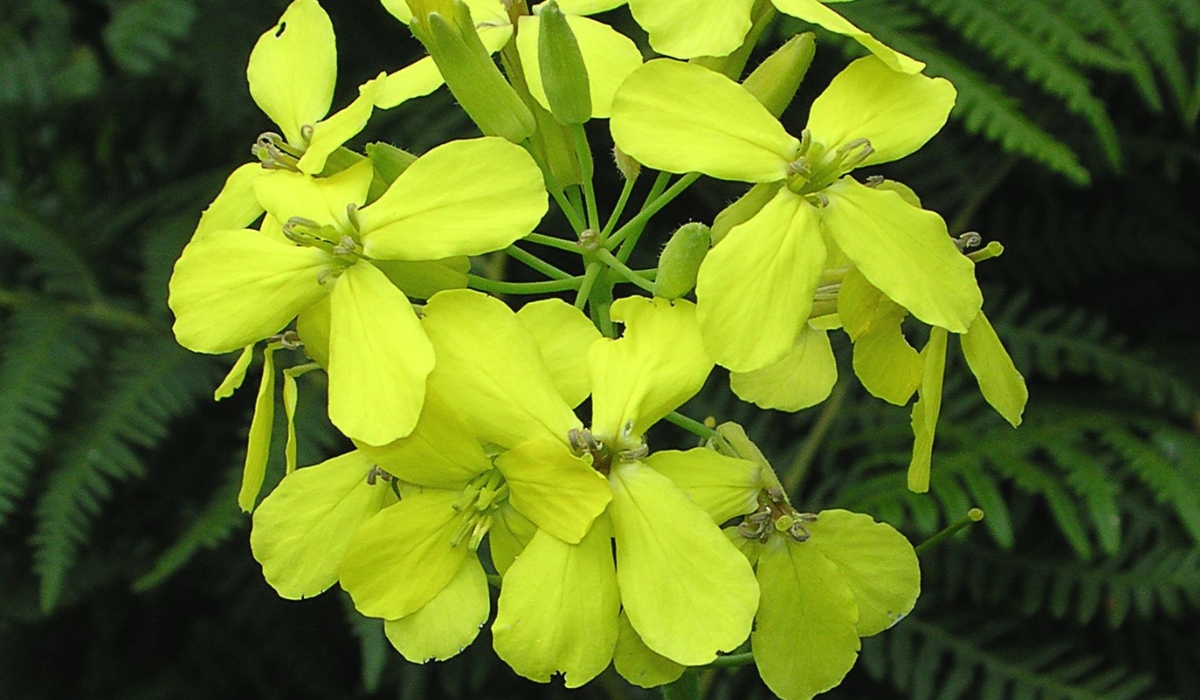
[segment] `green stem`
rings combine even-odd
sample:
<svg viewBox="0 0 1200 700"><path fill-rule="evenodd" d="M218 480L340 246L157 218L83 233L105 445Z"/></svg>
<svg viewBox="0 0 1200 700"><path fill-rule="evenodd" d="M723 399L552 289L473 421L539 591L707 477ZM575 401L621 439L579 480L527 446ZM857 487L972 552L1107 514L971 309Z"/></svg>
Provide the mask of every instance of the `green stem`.
<svg viewBox="0 0 1200 700"><path fill-rule="evenodd" d="M586 207L588 228L595 232L600 231L600 222L594 188L594 163L588 142L586 133L582 124L575 124L570 128L581 173L582 186Z"/></svg>
<svg viewBox="0 0 1200 700"><path fill-rule="evenodd" d="M610 250L616 247L618 243L623 243L625 237L629 235L637 225L638 219L648 207L656 201L667 187L671 174L660 170L643 202L642 211L615 232L605 243ZM650 217L645 217L640 225L644 225L644 222Z"/></svg>
<svg viewBox="0 0 1200 700"><path fill-rule="evenodd" d="M628 237L618 252L618 258L624 261L628 260L638 240L650 218L669 203L701 177L701 173L689 173L681 178L664 192L643 208L643 210L615 233L613 239ZM612 249L611 238L608 247Z"/></svg>
<svg viewBox="0 0 1200 700"><path fill-rule="evenodd" d="M698 672L693 668L687 668L679 679L661 687L662 696L664 700L701 700L702 696L700 686Z"/></svg>
<svg viewBox="0 0 1200 700"><path fill-rule="evenodd" d="M598 259L611 269L617 273L625 280L653 294L654 290L654 283L642 277L627 266L609 251L603 248L599 248L594 252Z"/></svg>
<svg viewBox="0 0 1200 700"><path fill-rule="evenodd" d="M715 430L696 420L675 411L665 416L666 420L690 432L703 439L708 439L717 435Z"/></svg>
<svg viewBox="0 0 1200 700"><path fill-rule="evenodd" d="M559 207L567 218L576 234L580 234L586 229L586 225L579 212L565 194L559 188L555 187L549 190Z"/></svg>
<svg viewBox="0 0 1200 700"><path fill-rule="evenodd" d="M718 656L716 660L706 665L705 668L736 668L754 663L754 657L753 652L745 652L743 653L735 653L722 656Z"/></svg>
<svg viewBox="0 0 1200 700"><path fill-rule="evenodd" d="M597 277L603 268L603 264L598 261L594 261L587 264L583 278L578 290L574 303L575 307L582 310L586 304L589 298Z"/></svg>
<svg viewBox="0 0 1200 700"><path fill-rule="evenodd" d="M578 253L579 249L575 241L569 241L555 237L537 233L530 233L522 239L528 242L561 250Z"/></svg>
<svg viewBox="0 0 1200 700"><path fill-rule="evenodd" d="M583 277L572 277L568 279L552 280L541 282L511 282L499 281L469 273L468 278L470 287L494 294L530 295L566 291L579 289Z"/></svg>
<svg viewBox="0 0 1200 700"><path fill-rule="evenodd" d="M514 245L510 245L504 250L507 254L531 268L539 272L552 279L561 280L572 279L575 277L530 253L521 249Z"/></svg>
<svg viewBox="0 0 1200 700"><path fill-rule="evenodd" d="M783 477L785 492L789 494L795 494L818 451L821 444L841 409L849 384L845 382L837 382L824 404L816 422L802 444L796 456L785 472Z"/></svg>
<svg viewBox="0 0 1200 700"><path fill-rule="evenodd" d="M984 518L984 512L978 508L973 508L968 511L966 516L930 537L919 545L915 547L915 551L918 556L933 548L945 540L971 525L980 521Z"/></svg>
<svg viewBox="0 0 1200 700"><path fill-rule="evenodd" d="M599 238L600 241L606 241L623 212L633 191L637 178L636 176L626 179L621 193L608 221L607 221Z"/></svg>

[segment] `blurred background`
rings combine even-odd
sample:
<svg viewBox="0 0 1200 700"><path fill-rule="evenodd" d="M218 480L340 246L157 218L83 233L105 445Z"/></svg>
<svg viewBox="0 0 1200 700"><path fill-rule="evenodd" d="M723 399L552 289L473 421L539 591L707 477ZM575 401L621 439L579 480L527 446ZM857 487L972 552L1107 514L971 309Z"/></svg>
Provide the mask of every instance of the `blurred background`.
<svg viewBox="0 0 1200 700"><path fill-rule="evenodd" d="M877 171L907 183L959 233L972 230L1004 244L1007 253L978 267L988 313L1031 387L1024 426L1014 431L984 404L964 363L952 351L929 496L903 488L911 437L908 411L873 400L846 374L827 403L799 414L763 412L733 401L720 374L683 412L741 422L792 485L801 510L841 507L871 513L920 542L979 505L987 519L923 556L924 593L913 614L891 631L865 641L860 663L828 698L1066 698L1077 699L1200 698L1200 140L1200 0L863 0L837 6L847 17L954 82L960 97L950 125L920 153ZM487 633L452 662L416 667L389 649L380 625L354 616L337 589L307 602L282 602L265 583L247 545L249 520L234 503L254 390L214 404L210 393L234 358L194 355L174 345L165 300L170 269L208 202L269 122L249 99L244 72L250 48L286 7L284 0L0 0L0 698L306 698L657 697L628 686L610 671L578 692L524 682L494 658ZM325 0L339 37L338 107L380 69L395 70L420 56L420 45L374 1ZM382 139L414 152L475 131L444 90L377 116L352 146ZM325 459L347 446L323 417L322 378L305 375L298 417L302 465ZM701 181L652 225L647 241L690 219L707 221L742 192L735 184ZM806 105L859 48L821 33L817 61L785 121L793 134L803 127ZM709 698L769 698L752 669L706 673ZM599 197L611 207L621 183L601 157ZM781 19L770 31L764 52L806 26ZM609 147L605 123L589 125L597 153ZM658 447L688 439L668 429L650 436ZM611 20L637 35L624 9ZM796 654L805 654L804 630L796 630ZM494 271L503 261L485 258L478 269ZM540 231L567 231L552 217ZM636 266L653 266L654 244Z"/></svg>

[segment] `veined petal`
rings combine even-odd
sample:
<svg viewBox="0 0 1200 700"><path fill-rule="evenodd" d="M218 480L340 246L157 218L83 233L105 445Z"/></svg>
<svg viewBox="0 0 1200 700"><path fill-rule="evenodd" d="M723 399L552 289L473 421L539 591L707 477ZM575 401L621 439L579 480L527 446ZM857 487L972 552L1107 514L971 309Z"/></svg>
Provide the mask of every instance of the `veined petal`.
<svg viewBox="0 0 1200 700"><path fill-rule="evenodd" d="M832 238L871 283L922 321L958 333L965 332L980 310L982 295L975 280L974 263L959 251L948 234L944 221L936 213L910 206L894 191L877 191L845 177L824 190L829 204L820 210L821 220Z"/></svg>
<svg viewBox="0 0 1200 700"><path fill-rule="evenodd" d="M254 183L257 177L264 172L260 163L246 163L236 169L229 175L217 196L203 213L193 236L200 236L212 231L242 229L247 227L265 212L256 197Z"/></svg>
<svg viewBox="0 0 1200 700"><path fill-rule="evenodd" d="M251 54L247 70L251 95L259 108L280 127L289 143L296 146L305 145L300 128L316 123L328 113L335 85L337 57L334 30L328 16L316 0L293 0L276 25L261 36Z"/></svg>
<svg viewBox="0 0 1200 700"><path fill-rule="evenodd" d="M617 573L623 605L633 626L650 649L680 664L701 665L711 662L719 652L732 650L747 638L758 602L758 589L750 565L712 521L711 517L695 504L670 479L639 462L616 464L608 477L614 496L609 512L616 536Z"/></svg>
<svg viewBox="0 0 1200 700"><path fill-rule="evenodd" d="M255 180L255 189L258 199L272 216L283 224L293 217L300 217L311 220L320 225L334 225L347 229L351 226L347 214L347 205L352 204L359 206L365 202L373 175L373 166L367 158L327 178L314 178L304 174L285 170L267 170Z"/></svg>
<svg viewBox="0 0 1200 700"><path fill-rule="evenodd" d="M647 647L630 622L623 610L619 618L617 643L613 655L613 664L616 671L628 682L641 688L653 688L672 682L681 677L686 667L668 659Z"/></svg>
<svg viewBox="0 0 1200 700"><path fill-rule="evenodd" d="M457 491L427 490L419 493L406 494L401 501L380 511L365 521L354 534L342 560L339 571L341 585L351 596L357 609L366 616L396 619L412 614L428 603L450 583L467 557L475 557L465 541L453 546L451 541L459 522L465 515L454 510L453 505L462 495Z"/></svg>
<svg viewBox="0 0 1200 700"><path fill-rule="evenodd" d="M323 297L302 311L297 318L296 331L304 345L304 351L307 356L324 368L328 368L329 364L328 356L330 321L330 301L328 295Z"/></svg>
<svg viewBox="0 0 1200 700"><path fill-rule="evenodd" d="M373 445L384 445L411 432L418 419L425 396L425 382L434 365L433 350L409 301L380 271L365 261L351 266L338 279L332 292L329 361L329 418L346 435Z"/></svg>
<svg viewBox="0 0 1200 700"><path fill-rule="evenodd" d="M176 317L174 332L179 343L190 350L209 353L224 353L239 349L279 332L301 311L326 295L329 290L318 282L318 275L330 262L330 255L315 248L304 248L283 244L251 230L211 232L188 243L176 264L169 285L169 305Z"/></svg>
<svg viewBox="0 0 1200 700"><path fill-rule="evenodd" d="M247 369L252 359L254 347L253 343L245 347L219 386L214 392L214 400L219 401L232 395L243 383Z"/></svg>
<svg viewBox="0 0 1200 700"><path fill-rule="evenodd" d="M543 436L566 443L568 432L580 425L570 407L558 393L536 343L507 306L498 300L471 290L451 290L436 294L425 307L425 330L437 353L437 365L429 380L429 389L456 400L455 406L463 420L482 440L510 448L536 437Z"/></svg>
<svg viewBox="0 0 1200 700"><path fill-rule="evenodd" d="M338 567L354 532L362 522L396 500L389 485L381 480L371 485L366 477L372 465L362 453L354 451L309 467L301 468L286 476L254 512L250 543L255 559L262 565L265 579L283 598L295 600L315 596L336 583Z"/></svg>
<svg viewBox="0 0 1200 700"><path fill-rule="evenodd" d="M496 654L520 675L541 682L548 682L554 673L562 673L567 688L579 687L591 680L609 665L617 639L617 623L620 601L611 548L611 529L602 518L577 545L566 544L540 529L505 575L498 604L498 612L492 628Z"/></svg>
<svg viewBox="0 0 1200 700"><path fill-rule="evenodd" d="M919 353L909 345L902 331L901 324L908 311L886 298L881 298L875 316L867 330L859 335L854 343L853 356L853 368L862 384L872 395L898 406L906 405L921 381L923 366Z"/></svg>
<svg viewBox="0 0 1200 700"><path fill-rule="evenodd" d="M601 337L599 331L585 315L573 306L560 299L552 298L525 304L517 313L517 318L537 343L550 374L559 392L570 406L577 407L590 393L587 359L588 350L592 343Z"/></svg>
<svg viewBox="0 0 1200 700"><path fill-rule="evenodd" d="M373 111L374 104L384 85L386 73L381 73L376 77L359 87L359 95L351 104L326 119L315 124L311 138L307 147L297 166L302 172L315 176L324 169L328 156L360 132L366 125Z"/></svg>
<svg viewBox="0 0 1200 700"><path fill-rule="evenodd" d="M451 142L433 149L408 167L377 201L359 212L365 253L374 259L433 260L458 255L475 255L503 248L532 231L547 210L547 196L541 172L526 151L498 136Z"/></svg>
<svg viewBox="0 0 1200 700"><path fill-rule="evenodd" d="M563 13L570 15L589 15L604 12L626 4L626 0L561 0L558 4Z"/></svg>
<svg viewBox="0 0 1200 700"><path fill-rule="evenodd" d="M929 488L932 452L937 422L939 418L943 386L947 339L948 334L944 328L933 327L929 339L921 354L923 365L923 376L919 391L919 399L913 406L911 419L914 436L914 447L907 477L908 488L915 492L927 492Z"/></svg>
<svg viewBox="0 0 1200 700"><path fill-rule="evenodd" d="M587 73L593 118L608 118L611 113L613 96L625 78L642 64L642 54L633 41L607 25L584 17L568 14L567 21L577 41ZM551 110L541 78L538 48L540 17L533 15L520 17L517 41L525 77L531 94L545 110Z"/></svg>
<svg viewBox="0 0 1200 700"><path fill-rule="evenodd" d="M795 412L816 405L828 398L837 380L837 364L826 330L815 330L806 323L801 329L790 352L778 361L761 369L748 372L732 372L730 378L731 389L739 398L764 408Z"/></svg>
<svg viewBox="0 0 1200 700"><path fill-rule="evenodd" d="M384 625L385 635L394 648L411 663L425 663L432 660L442 661L455 656L473 642L481 628L486 622L491 608L486 575L477 558L469 557L464 561L455 575L445 587L419 610L402 618L386 621Z"/></svg>
<svg viewBox="0 0 1200 700"><path fill-rule="evenodd" d="M692 0L688 2L673 0L629 0L629 6L637 23L649 33L650 44L656 52L683 59L701 56L725 56L737 49L743 42L751 26L750 14L754 0Z"/></svg>
<svg viewBox="0 0 1200 700"><path fill-rule="evenodd" d="M776 695L789 699L807 699L836 686L855 663L860 644L856 628L858 612L854 594L835 565L811 542L799 543L782 536L774 536L761 548L757 571L762 597L751 642L756 664L763 680ZM797 639L797 631L803 631L801 639Z"/></svg>
<svg viewBox="0 0 1200 700"><path fill-rule="evenodd" d="M718 364L739 372L753 371L774 363L790 351L811 310L812 301L824 267L826 253L816 208L789 190L783 189L750 220L733 228L707 256L701 266L697 282L697 312L706 350Z"/></svg>
<svg viewBox="0 0 1200 700"><path fill-rule="evenodd" d="M757 497L762 488L761 473L763 468L751 461L725 456L705 447L684 451L667 450L655 452L643 460L644 464L667 476L681 488L693 502L709 514L718 525L736 516L752 512L758 508Z"/></svg>
<svg viewBox="0 0 1200 700"><path fill-rule="evenodd" d="M408 436L382 446L373 446L358 442L359 449L382 469L403 481L424 487L452 489L459 489L476 476L489 470L493 466L482 447L458 416L457 411L442 397L429 392L426 396L417 425Z"/></svg>
<svg viewBox="0 0 1200 700"><path fill-rule="evenodd" d="M962 351L972 372L976 376L981 392L987 401L1015 428L1021 423L1022 416L1028 397L1028 392L1023 378L1015 366L989 321L981 311L970 327L967 333L960 336Z"/></svg>
<svg viewBox="0 0 1200 700"><path fill-rule="evenodd" d="M514 508L544 531L567 543L578 543L612 499L606 480L583 459L574 455L560 440L535 438L506 451L495 458L495 465L504 476L510 491L509 501Z"/></svg>
<svg viewBox="0 0 1200 700"><path fill-rule="evenodd" d="M611 316L615 322L625 322L626 330L619 340L602 339L592 345L588 353L588 365L593 389L592 408L592 432L598 436L615 437L623 433L627 424L632 424L632 435L640 436L652 425L695 395L703 385L713 365L703 348L694 304L685 300L672 301L639 297L625 297L612 303Z"/></svg>
<svg viewBox="0 0 1200 700"><path fill-rule="evenodd" d="M614 140L623 151L648 167L678 173L697 171L722 179L756 182L774 182L786 178L788 163L795 158L799 144L761 104L740 86L727 78L700 66L662 59L651 61L631 73L615 95L610 126ZM693 4L670 1L687 13ZM730 0L717 0L726 5Z"/></svg>
<svg viewBox="0 0 1200 700"><path fill-rule="evenodd" d="M816 522L808 524L811 540L825 558L834 564L853 593L859 612L856 628L859 637L872 636L893 626L913 609L920 591L920 568L914 548L906 538L888 524L875 522L870 516L842 510L830 510L819 513Z"/></svg>
<svg viewBox="0 0 1200 700"><path fill-rule="evenodd" d="M875 57L864 57L853 62L839 74L813 103L807 126L814 139L832 150L857 139L867 139L875 151L862 162L863 166L893 161L915 152L942 128L955 102L956 92L952 84L943 78L931 78L922 74L911 75L894 71Z"/></svg>
<svg viewBox="0 0 1200 700"><path fill-rule="evenodd" d="M892 70L910 74L919 72L924 68L925 64L886 46L869 34L851 23L839 14L817 0L772 0L776 7L782 12L819 26L831 32L852 38L869 51ZM825 0L830 3L835 0Z"/></svg>
<svg viewBox="0 0 1200 700"><path fill-rule="evenodd" d="M857 341L858 337L869 329L876 318L880 304L886 298L881 291L869 282L857 268L851 267L843 278L838 292L837 305L840 322L852 341Z"/></svg>
<svg viewBox="0 0 1200 700"><path fill-rule="evenodd" d="M252 512L264 480L269 455L274 419L275 395L274 389L275 383L274 354L279 348L268 345L264 349L262 374L256 400L254 412L249 430L241 484L238 496L238 505L245 512Z"/></svg>
<svg viewBox="0 0 1200 700"><path fill-rule="evenodd" d="M494 521L488 533L488 543L492 561L501 577L505 575L508 569L538 531L537 527L508 503L504 503L493 513Z"/></svg>

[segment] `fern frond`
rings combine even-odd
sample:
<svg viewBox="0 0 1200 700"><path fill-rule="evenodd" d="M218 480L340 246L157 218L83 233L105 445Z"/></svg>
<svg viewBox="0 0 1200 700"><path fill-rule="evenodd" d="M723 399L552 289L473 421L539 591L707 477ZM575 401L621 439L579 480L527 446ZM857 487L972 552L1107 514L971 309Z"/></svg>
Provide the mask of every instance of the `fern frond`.
<svg viewBox="0 0 1200 700"><path fill-rule="evenodd" d="M168 423L209 393L217 377L211 359L184 351L169 338L138 338L116 351L112 368L113 386L88 404L83 413L89 417L79 423L74 433L61 441L65 447L36 506L36 524L32 542L34 549L34 569L41 579L40 596L43 609L50 610L57 604L67 573L88 538L93 519L110 496L115 482L146 475L146 467L136 449L153 447L166 435Z"/></svg>
<svg viewBox="0 0 1200 700"><path fill-rule="evenodd" d="M55 231L15 206L0 203L0 243L16 249L31 259L29 270L33 275L32 279L23 280L56 296L68 299L98 300L102 297L94 275L82 256Z"/></svg>
<svg viewBox="0 0 1200 700"><path fill-rule="evenodd" d="M26 491L31 472L50 435L52 422L62 410L62 402L76 375L91 363L97 348L96 338L86 327L54 307L34 306L19 309L7 319L3 343L0 347L0 527Z"/></svg>
<svg viewBox="0 0 1200 700"><path fill-rule="evenodd" d="M1177 20L1173 13L1161 3L1150 0L1122 0L1116 5L1124 20L1127 33L1134 38L1152 59L1163 79L1170 88L1178 105L1182 108L1186 105L1190 91L1189 81L1183 60L1178 51L1178 39L1175 24Z"/></svg>

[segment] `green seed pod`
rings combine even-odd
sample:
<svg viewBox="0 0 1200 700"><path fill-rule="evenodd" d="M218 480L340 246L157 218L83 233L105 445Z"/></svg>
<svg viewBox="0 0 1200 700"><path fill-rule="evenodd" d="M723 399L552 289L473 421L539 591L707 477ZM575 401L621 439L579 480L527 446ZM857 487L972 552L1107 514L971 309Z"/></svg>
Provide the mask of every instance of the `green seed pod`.
<svg viewBox="0 0 1200 700"><path fill-rule="evenodd" d="M654 287L655 296L673 300L682 297L694 288L699 268L710 247L710 229L702 223L693 222L681 226L671 237L660 255Z"/></svg>
<svg viewBox="0 0 1200 700"><path fill-rule="evenodd" d="M551 112L557 121L563 124L581 124L590 119L592 109L588 77L579 46L566 17L559 8L555 0L551 0L539 11L538 59L541 78Z"/></svg>
<svg viewBox="0 0 1200 700"><path fill-rule="evenodd" d="M743 87L770 111L775 117L779 117L792 100L805 76L815 54L815 41L813 33L803 33L795 36L763 61L743 82Z"/></svg>

